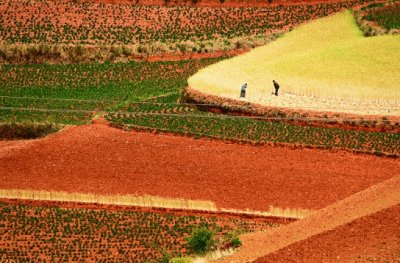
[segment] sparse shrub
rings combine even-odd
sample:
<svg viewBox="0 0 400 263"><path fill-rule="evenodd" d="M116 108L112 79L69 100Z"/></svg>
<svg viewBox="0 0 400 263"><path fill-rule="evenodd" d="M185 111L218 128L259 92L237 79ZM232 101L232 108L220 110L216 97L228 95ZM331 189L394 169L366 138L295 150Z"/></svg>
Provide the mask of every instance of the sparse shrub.
<svg viewBox="0 0 400 263"><path fill-rule="evenodd" d="M171 263L192 263L193 261L194 260L190 257L182 257L178 258L173 258L168 262Z"/></svg>
<svg viewBox="0 0 400 263"><path fill-rule="evenodd" d="M187 244L189 249L195 253L198 254L202 255L211 250L215 242L214 237L214 232L205 227L202 227L198 229L195 229L191 235L187 238Z"/></svg>
<svg viewBox="0 0 400 263"><path fill-rule="evenodd" d="M231 231L233 232L228 233L228 241L232 247L236 248L242 245L242 242L239 237L237 232L235 231Z"/></svg>

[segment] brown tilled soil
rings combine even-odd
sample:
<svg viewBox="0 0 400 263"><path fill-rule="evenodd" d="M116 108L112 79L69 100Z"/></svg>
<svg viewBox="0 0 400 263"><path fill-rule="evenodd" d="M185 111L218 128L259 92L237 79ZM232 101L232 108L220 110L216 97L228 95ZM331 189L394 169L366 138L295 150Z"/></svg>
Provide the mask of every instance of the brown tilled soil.
<svg viewBox="0 0 400 263"><path fill-rule="evenodd" d="M0 189L25 189L107 194L129 194L146 195L214 201L218 207L259 210L268 210L269 206L314 209L324 207L400 173L400 164L399 160L352 154L345 152L332 152L324 150L300 149L266 146L259 147L246 145L230 144L218 141L200 140L175 136L123 131L99 124L68 128L44 139L31 142L0 143Z"/></svg>
<svg viewBox="0 0 400 263"><path fill-rule="evenodd" d="M395 206L356 220L350 223L339 227L335 229L289 246L265 257L258 259L257 262L330 262L334 261L343 262L396 262L400 261L400 205Z"/></svg>
<svg viewBox="0 0 400 263"><path fill-rule="evenodd" d="M306 218L270 231L243 235L243 246L237 253L220 261L227 262L246 262L256 260L261 262L366 262L370 259L389 260L384 262L397 262L400 250L400 231L398 227L400 211L400 176L397 170L397 176L364 190L318 211Z"/></svg>

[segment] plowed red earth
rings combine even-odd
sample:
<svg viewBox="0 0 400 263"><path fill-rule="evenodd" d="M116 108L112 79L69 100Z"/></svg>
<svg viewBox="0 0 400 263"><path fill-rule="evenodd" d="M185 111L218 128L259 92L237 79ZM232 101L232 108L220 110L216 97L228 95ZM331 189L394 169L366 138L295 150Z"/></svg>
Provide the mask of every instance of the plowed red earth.
<svg viewBox="0 0 400 263"><path fill-rule="evenodd" d="M256 262L329 262L336 260L339 262L396 262L400 261L400 204L393 207L386 209L374 214L356 220L348 224L327 232L289 246L277 252L257 260Z"/></svg>
<svg viewBox="0 0 400 263"><path fill-rule="evenodd" d="M399 226L400 206L400 174L388 180L380 183L317 211L311 215L303 219L267 232L262 232L242 235L243 246L237 253L220 261L227 262L247 262L257 259L257 262L379 262L398 262L400 249L400 231Z"/></svg>
<svg viewBox="0 0 400 263"><path fill-rule="evenodd" d="M99 124L70 128L41 140L11 144L0 144L0 189L22 189L45 190L107 194L129 194L146 195L214 201L218 207L243 209L268 210L269 206L316 209L324 207L391 177L400 171L400 161L364 155L354 155L350 153L308 149L289 149L281 147L229 144L217 141L199 140L175 136L123 131Z"/></svg>

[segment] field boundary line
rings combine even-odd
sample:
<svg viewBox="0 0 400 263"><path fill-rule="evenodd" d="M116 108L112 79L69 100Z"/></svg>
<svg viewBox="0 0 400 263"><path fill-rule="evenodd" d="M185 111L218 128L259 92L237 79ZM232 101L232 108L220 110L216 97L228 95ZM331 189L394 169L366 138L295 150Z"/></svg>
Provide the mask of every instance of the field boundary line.
<svg viewBox="0 0 400 263"><path fill-rule="evenodd" d="M93 203L109 205L121 205L145 207L153 207L177 209L197 210L204 211L217 211L216 205L212 201L192 200L188 200L180 198L166 198L155 196L143 195L145 196L127 195L101 195L86 193L75 193L52 191L21 190L17 189L0 189L0 198L13 199L19 199L43 201L54 201L84 203Z"/></svg>
<svg viewBox="0 0 400 263"><path fill-rule="evenodd" d="M252 143L252 140L243 138L238 138L234 137L230 138L219 137L214 135L203 133L199 133L187 131L179 131L171 129L171 130L161 128L149 127L131 124L117 123L112 123L116 125L120 124L121 126L132 127L133 129L140 130L149 131L154 130L169 133L177 133L181 135L190 136L196 136L218 140L225 141L233 141L241 143ZM302 144L279 142L263 141L259 143L262 145L268 145L288 147L295 148L321 149L325 150L340 151L344 151L353 153L358 154L365 154L374 155L378 154L374 151L360 150L341 147L330 147L322 145L306 144ZM394 152L395 153L385 152L379 152L379 154L385 157L392 158L400 158L400 153Z"/></svg>
<svg viewBox="0 0 400 263"><path fill-rule="evenodd" d="M269 211L258 211L247 209L244 210L236 209L217 208L214 202L210 201L196 200L191 200L180 198L168 198L146 195L141 196L131 195L98 195L86 193L73 193L53 191L25 190L15 189L0 189L0 199L17 199L39 201L65 202L108 205L157 208L184 210L215 213L262 217L268 217L288 219L302 219L312 214L315 210L296 208L288 208L284 209L272 206L269 206Z"/></svg>
<svg viewBox="0 0 400 263"><path fill-rule="evenodd" d="M343 118L327 118L323 117L319 118L314 117L310 118L298 117L273 117L253 116L231 115L200 114L180 114L168 113L146 112L124 111L115 111L93 110L65 109L54 109L32 108L8 107L0 107L0 110L30 111L49 112L63 112L86 113L114 114L131 114L134 116L159 116L182 117L210 118L215 119L243 119L262 120L293 121L323 121L327 122L343 120ZM351 121L381 121L378 119L351 119Z"/></svg>
<svg viewBox="0 0 400 263"><path fill-rule="evenodd" d="M167 102L148 102L147 100L155 99L167 96L176 93L174 92L170 92L165 94L157 96L146 98L140 101L134 102L128 102L131 104L146 104L153 105L151 104L158 105L156 104L163 105L161 104L170 105L194 106L224 107L228 105L221 104L193 103L189 103ZM114 102L112 103L127 102L124 100L99 100L85 99L63 98L50 98L30 97L8 96L0 96L0 98L9 99L44 100L68 101L87 102ZM229 104L229 107L238 107L251 108L253 105ZM299 107L281 106L274 106L274 108L291 109L291 108L296 109ZM315 107L302 106L300 109L315 109ZM259 102L243 101L245 102L243 103L256 104ZM391 108L385 110L396 110L400 109L396 107L395 108L391 107ZM342 110L349 110L352 108L342 108ZM330 110L327 108L320 108L323 110Z"/></svg>

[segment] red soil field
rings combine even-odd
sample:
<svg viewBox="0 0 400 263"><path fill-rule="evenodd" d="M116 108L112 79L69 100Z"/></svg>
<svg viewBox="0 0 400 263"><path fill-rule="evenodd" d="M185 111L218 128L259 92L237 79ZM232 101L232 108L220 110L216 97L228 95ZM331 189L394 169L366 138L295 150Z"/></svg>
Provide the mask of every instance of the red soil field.
<svg viewBox="0 0 400 263"><path fill-rule="evenodd" d="M370 261L393 262L400 260L400 205L395 206L356 220L350 223L303 241L296 243L263 258L258 259L256 262L292 262L296 261L307 262L323 262L332 261L336 259L341 262L366 262Z"/></svg>
<svg viewBox="0 0 400 263"><path fill-rule="evenodd" d="M27 142L15 142L14 146L9 143L0 144L0 189L25 189L107 194L125 194L148 195L176 198L207 200L214 201L218 207L267 211L269 206L316 209L326 206L400 173L400 160L352 154L345 152L332 152L325 150L303 149L291 149L280 147L240 145L202 139L198 140L175 136L123 131L99 124L71 127L44 139Z"/></svg>
<svg viewBox="0 0 400 263"><path fill-rule="evenodd" d="M193 6L216 7L226 6L233 7L255 7L277 5L310 4L325 3L329 3L344 2L340 0L272 0L268 1L264 0L79 0L79 2L103 3L106 4L127 4L150 5L160 5Z"/></svg>
<svg viewBox="0 0 400 263"><path fill-rule="evenodd" d="M303 219L270 231L262 233L246 234L242 236L244 246L235 254L220 261L225 262L247 262L255 260L259 262L372 262L397 262L400 250L400 233L399 229L400 201L400 174L394 177L355 194L322 209Z"/></svg>

